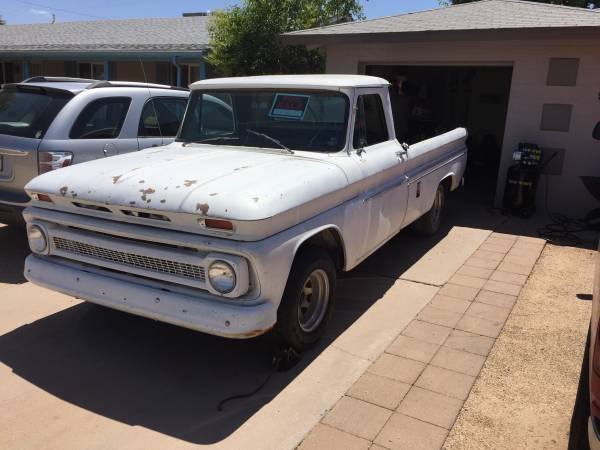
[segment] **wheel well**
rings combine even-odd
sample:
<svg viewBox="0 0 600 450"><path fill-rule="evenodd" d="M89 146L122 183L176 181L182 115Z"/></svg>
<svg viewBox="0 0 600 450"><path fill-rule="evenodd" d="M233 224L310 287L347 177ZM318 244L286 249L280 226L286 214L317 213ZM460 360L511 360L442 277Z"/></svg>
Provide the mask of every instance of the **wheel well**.
<svg viewBox="0 0 600 450"><path fill-rule="evenodd" d="M442 180L440 184L444 186L446 190L446 192L450 192L453 184L453 175L448 175L447 177Z"/></svg>
<svg viewBox="0 0 600 450"><path fill-rule="evenodd" d="M325 249L330 254L337 269L340 270L345 266L345 253L341 237L338 231L333 228L328 228L312 236L301 244L298 249L297 254L304 248L315 247Z"/></svg>

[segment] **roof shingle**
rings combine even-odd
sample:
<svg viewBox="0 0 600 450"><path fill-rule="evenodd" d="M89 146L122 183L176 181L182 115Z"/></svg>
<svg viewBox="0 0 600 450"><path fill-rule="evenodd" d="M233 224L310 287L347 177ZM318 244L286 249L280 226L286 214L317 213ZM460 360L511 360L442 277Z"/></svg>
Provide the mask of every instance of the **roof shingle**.
<svg viewBox="0 0 600 450"><path fill-rule="evenodd" d="M47 50L52 51L118 51L197 51L207 48L209 40L208 28L209 16L113 20L66 22L50 24L0 25L0 52L21 52Z"/></svg>
<svg viewBox="0 0 600 450"><path fill-rule="evenodd" d="M408 33L438 31L457 31L519 29L589 27L600 27L600 11L519 0L482 0L476 2L376 19L340 24L319 28L286 33L290 36L319 36L357 34L392 33Z"/></svg>

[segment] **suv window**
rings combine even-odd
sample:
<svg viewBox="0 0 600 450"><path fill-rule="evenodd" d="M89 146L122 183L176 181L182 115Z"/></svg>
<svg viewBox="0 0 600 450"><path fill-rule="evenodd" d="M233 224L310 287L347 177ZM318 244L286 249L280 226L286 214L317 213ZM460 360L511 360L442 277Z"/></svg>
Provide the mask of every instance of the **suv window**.
<svg viewBox="0 0 600 450"><path fill-rule="evenodd" d="M389 140L389 136L381 96L377 94L359 95L357 102L357 108L354 132L353 143L354 148L361 148L377 144Z"/></svg>
<svg viewBox="0 0 600 450"><path fill-rule="evenodd" d="M41 90L33 88L6 87L0 91L0 134L30 138L41 139L54 119L64 106L72 98L71 94L59 92L49 92L45 93Z"/></svg>
<svg viewBox="0 0 600 450"><path fill-rule="evenodd" d="M187 103L187 98L162 98L153 98L144 105L140 121L138 133L139 137L173 137L177 135L181 121L182 121Z"/></svg>
<svg viewBox="0 0 600 450"><path fill-rule="evenodd" d="M127 97L112 97L93 101L84 108L75 122L71 130L70 135L70 139L110 139L117 138L120 133L121 129L131 102L131 98Z"/></svg>

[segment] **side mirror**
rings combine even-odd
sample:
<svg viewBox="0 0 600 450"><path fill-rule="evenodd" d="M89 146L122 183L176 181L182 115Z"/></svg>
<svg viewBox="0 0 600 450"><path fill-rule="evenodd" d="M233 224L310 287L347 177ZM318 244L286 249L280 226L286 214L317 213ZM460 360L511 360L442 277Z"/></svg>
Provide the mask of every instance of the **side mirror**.
<svg viewBox="0 0 600 450"><path fill-rule="evenodd" d="M592 136L595 140L600 140L600 122L598 122L595 127L593 131Z"/></svg>

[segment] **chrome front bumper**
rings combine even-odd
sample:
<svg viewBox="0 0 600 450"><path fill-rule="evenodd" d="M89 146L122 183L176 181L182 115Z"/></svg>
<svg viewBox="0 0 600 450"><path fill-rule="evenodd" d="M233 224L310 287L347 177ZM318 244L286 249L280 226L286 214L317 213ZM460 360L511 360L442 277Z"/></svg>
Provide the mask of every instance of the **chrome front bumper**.
<svg viewBox="0 0 600 450"><path fill-rule="evenodd" d="M62 264L61 261L35 255L31 255L26 259L24 274L27 279L33 283L72 296L108 307L152 319L210 334L229 338L244 339L260 335L268 331L276 323L276 308L272 303L268 302L246 306L217 301L204 295L189 295L182 293L168 291L84 269L85 266L75 267L71 264Z"/></svg>

